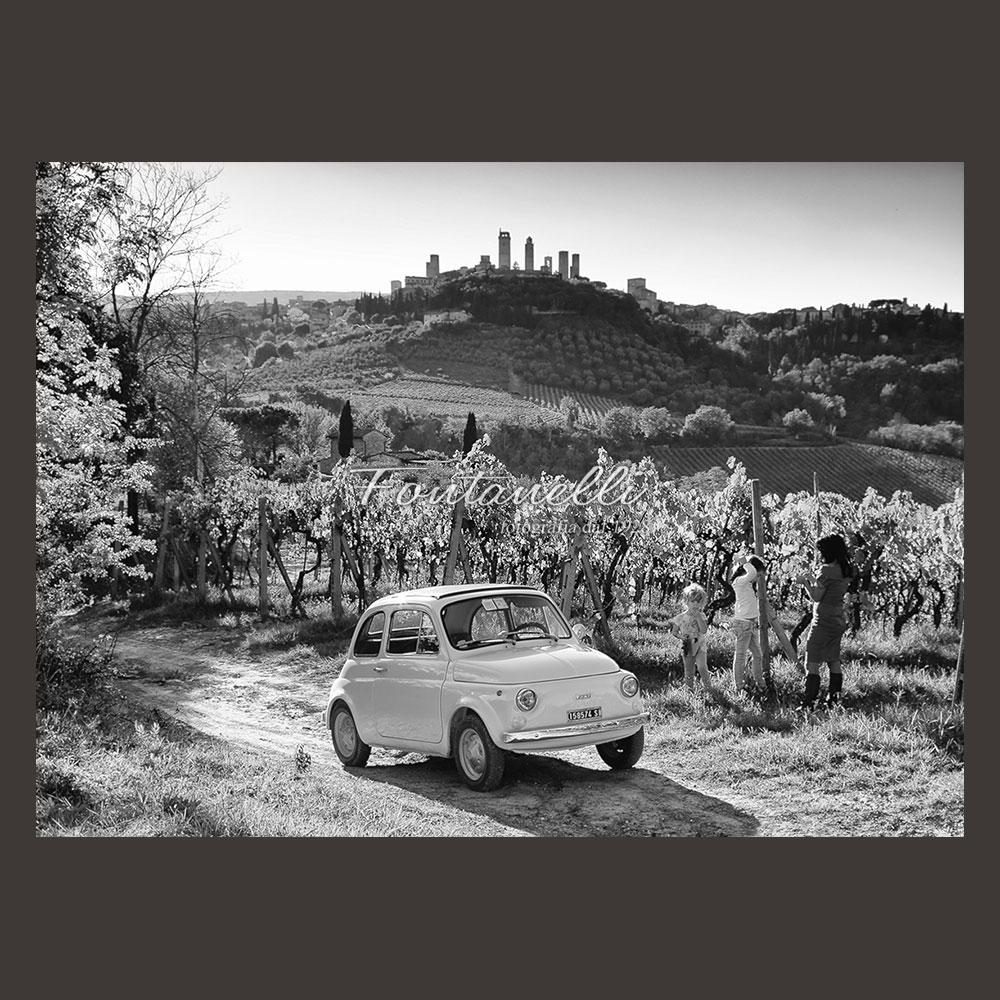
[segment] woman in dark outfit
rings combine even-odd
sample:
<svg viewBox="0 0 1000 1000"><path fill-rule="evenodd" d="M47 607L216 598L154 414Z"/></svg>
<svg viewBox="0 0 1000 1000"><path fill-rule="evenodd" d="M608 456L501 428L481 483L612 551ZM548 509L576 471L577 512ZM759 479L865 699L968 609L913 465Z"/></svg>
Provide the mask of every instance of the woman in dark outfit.
<svg viewBox="0 0 1000 1000"><path fill-rule="evenodd" d="M806 642L806 664L807 674L802 706L811 708L815 702L820 688L820 665L827 662L830 671L828 704L833 705L839 702L843 679L840 661L841 638L847 627L843 602L854 573L844 538L837 534L819 539L817 546L823 565L815 576L803 572L797 579L805 588L813 602L813 615Z"/></svg>

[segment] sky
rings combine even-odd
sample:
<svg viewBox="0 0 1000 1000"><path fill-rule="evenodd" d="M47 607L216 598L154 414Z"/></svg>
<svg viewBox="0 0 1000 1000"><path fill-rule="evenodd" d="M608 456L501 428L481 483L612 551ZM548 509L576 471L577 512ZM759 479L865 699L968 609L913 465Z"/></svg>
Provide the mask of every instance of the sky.
<svg viewBox="0 0 1000 1000"><path fill-rule="evenodd" d="M499 229L511 234L511 258L523 267L525 237L533 237L536 268L550 255L557 268L559 250L580 254L580 274L624 290L629 278L642 277L661 300L692 304L706 303L745 313L895 298L964 311L964 164L919 162L655 162L495 163L473 162L220 162L183 164L189 168L222 167L210 190L225 202L219 216L220 241L230 264L223 281L229 290L283 289L389 292L391 280L423 274L430 254L439 254L441 271L476 264L485 253L497 264Z"/></svg>

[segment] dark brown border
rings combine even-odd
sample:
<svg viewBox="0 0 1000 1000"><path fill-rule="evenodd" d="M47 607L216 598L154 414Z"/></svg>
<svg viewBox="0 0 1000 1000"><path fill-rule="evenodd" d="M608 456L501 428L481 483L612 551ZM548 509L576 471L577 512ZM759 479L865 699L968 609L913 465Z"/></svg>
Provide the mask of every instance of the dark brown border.
<svg viewBox="0 0 1000 1000"><path fill-rule="evenodd" d="M866 8L863 20L795 4L769 23L757 7L743 5L702 19L667 11L557 7L518 17L512 9L457 7L431 28L424 8L383 13L362 26L360 13L338 11L329 24L274 19L275 11L190 30L179 11L155 12L155 30L138 26L139 14L39 24L12 56L21 87L15 126L32 157L298 159L742 159L965 159L977 209L969 215L974 293L966 304L973 343L968 405L981 410L993 339L984 329L983 263L992 249L977 212L990 183L959 66L967 58L968 25L909 13L891 22ZM917 950L935 939L958 951L969 845L767 842L735 844L655 841L428 842L71 843L34 840L17 866L25 939L37 942L33 972L40 983L65 974L102 983L113 968L121 983L173 982L179 991L213 984L188 965L219 968L231 990L245 969L251 986L298 988L310 970L331 990L368 969L367 986L378 995L432 967L437 984L539 988L538 959L564 984L576 969L596 981L604 968L654 987L720 986L718 972L730 968L746 982L807 982L866 969L873 951L884 957L898 989L912 969L927 983L927 963ZM18 240L8 242L19 289L7 344L6 389L19 413L29 413L28 194L30 163L9 157L5 164ZM26 531L14 530L7 611L18 624L10 666L19 705L30 700L30 599L17 570L32 563ZM28 524L33 453L20 419L11 423L17 484L7 498L9 524ZM19 840L33 837L26 818L30 764L7 826ZM983 607L982 548L972 544L968 605ZM16 759L24 757L28 712L15 709ZM973 699L986 702L981 672L974 667ZM988 488L974 472L974 512ZM799 958L808 960L808 980L795 979ZM981 413L972 426L991 426L996 416Z"/></svg>

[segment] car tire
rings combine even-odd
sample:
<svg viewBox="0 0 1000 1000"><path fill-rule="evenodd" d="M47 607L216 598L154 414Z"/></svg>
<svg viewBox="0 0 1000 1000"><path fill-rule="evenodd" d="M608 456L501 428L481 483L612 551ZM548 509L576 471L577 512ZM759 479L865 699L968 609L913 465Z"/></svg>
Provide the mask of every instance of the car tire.
<svg viewBox="0 0 1000 1000"><path fill-rule="evenodd" d="M330 730L335 751L345 767L363 767L369 758L371 747L361 740L351 711L345 704L339 703L332 709Z"/></svg>
<svg viewBox="0 0 1000 1000"><path fill-rule="evenodd" d="M629 737L619 740L597 744L596 749L603 761L611 768L616 770L631 768L637 763L642 754L644 746L644 728L640 728L636 733Z"/></svg>
<svg viewBox="0 0 1000 1000"><path fill-rule="evenodd" d="M457 770L463 782L471 789L477 791L492 791L502 783L506 760L505 753L494 743L481 719L476 715L468 714L456 725L454 733L453 753Z"/></svg>

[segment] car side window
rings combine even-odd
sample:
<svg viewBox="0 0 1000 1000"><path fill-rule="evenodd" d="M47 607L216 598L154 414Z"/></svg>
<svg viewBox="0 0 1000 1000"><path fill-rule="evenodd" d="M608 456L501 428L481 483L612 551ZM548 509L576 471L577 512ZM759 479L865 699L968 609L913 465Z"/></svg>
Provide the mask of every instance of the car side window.
<svg viewBox="0 0 1000 1000"><path fill-rule="evenodd" d="M387 651L394 655L417 654L433 655L440 651L440 644L436 631L429 615L425 612L414 609L403 609L392 613Z"/></svg>
<svg viewBox="0 0 1000 1000"><path fill-rule="evenodd" d="M359 632L354 648L353 656L377 656L380 650L385 624L385 613L380 611L372 615L365 623Z"/></svg>

